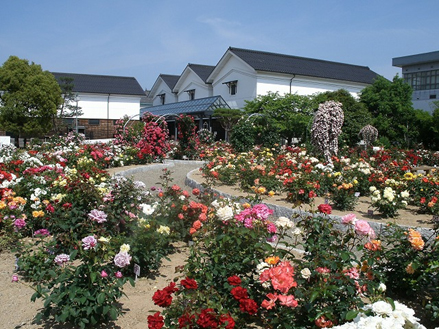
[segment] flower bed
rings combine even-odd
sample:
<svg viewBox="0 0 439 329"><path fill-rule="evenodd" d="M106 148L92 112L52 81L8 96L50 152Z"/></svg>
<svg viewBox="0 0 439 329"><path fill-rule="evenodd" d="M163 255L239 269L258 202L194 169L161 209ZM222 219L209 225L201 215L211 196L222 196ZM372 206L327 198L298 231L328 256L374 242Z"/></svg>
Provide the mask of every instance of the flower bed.
<svg viewBox="0 0 439 329"><path fill-rule="evenodd" d="M365 221L352 214L343 216L342 225L331 216L332 206L323 203L310 214L279 217L266 205L260 202L262 194L276 193L285 186L286 192L295 201L303 196L315 199L319 194L345 190L349 193L350 184L369 192L370 186L391 187L395 194L388 192L380 198L395 198L396 193L413 195L421 184L426 200L430 195L427 188L434 192L437 181L434 175L407 175L412 160L390 160L385 153L375 157L374 167L369 162L344 158L334 161L333 167L315 160L297 149L281 150L277 155L265 150L249 155L228 155L210 160L204 169L208 183L223 176L254 192L248 204L210 193L208 185L204 192L199 189L187 191L172 182L169 170L164 170L160 178L160 186L148 188L142 184L120 176L111 177L99 165L104 153L99 146L85 147L78 144L62 150L41 148L25 152L2 149L1 226L4 238L17 246L18 270L12 281L27 281L35 291L32 299L44 299L44 306L37 315L38 320L68 323L83 328L113 321L123 313L119 302L126 282L134 283L135 276L152 274L171 250L173 241L185 241L191 244L188 261L172 283L158 289L152 299L159 309L144 318L149 328L241 328L253 325L265 328L304 328L346 326L357 323L377 310L384 309L380 314L399 312L398 325L410 324L422 328L411 310L391 301L386 294L398 297L423 296L429 318L438 319L439 295L437 288L437 231L431 237L423 237L417 229L390 225L377 232ZM368 183L354 175L367 175ZM293 196L294 190L310 189ZM293 250L304 250L300 258ZM26 243L25 236L32 237L32 243ZM379 303L384 299L392 309Z"/></svg>

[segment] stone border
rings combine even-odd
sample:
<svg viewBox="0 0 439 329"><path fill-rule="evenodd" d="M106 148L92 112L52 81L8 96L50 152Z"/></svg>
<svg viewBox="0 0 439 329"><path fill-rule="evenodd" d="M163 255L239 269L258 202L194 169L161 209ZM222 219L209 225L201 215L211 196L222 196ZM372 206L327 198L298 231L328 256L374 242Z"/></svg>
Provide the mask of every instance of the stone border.
<svg viewBox="0 0 439 329"><path fill-rule="evenodd" d="M173 167L179 163L190 164L198 164L201 166L205 163L204 161L182 160L166 160L162 163L160 163L138 166L113 173L113 175L118 175L126 177L130 177L134 174L158 168ZM304 215L308 217L311 213L291 208L280 206L266 202L264 202L269 208L273 210L276 217L280 217L283 216L289 218L295 216L299 217ZM186 174L185 185L192 188L197 188L204 192L204 187L192 178L192 174L199 170L195 169ZM424 238L429 239L435 235L433 229L419 227L415 229L419 231ZM368 221L369 225L373 228L375 232L381 232L387 224L370 221ZM346 226L341 223L341 217L334 215L328 215L339 223L335 228L342 230L346 230ZM216 189L211 189L220 196L227 198L234 198L235 196L225 193ZM241 197L240 202L247 202L248 200ZM401 225L400 226L407 229L410 227ZM318 216L315 213L314 216Z"/></svg>
<svg viewBox="0 0 439 329"><path fill-rule="evenodd" d="M279 217L283 216L289 218L313 215L314 216L318 216L320 215L310 213L305 211L281 206L273 204L267 202L263 202L273 211L274 216ZM192 188L197 188L203 191L204 187L190 176L197 170L192 170L187 174L185 182L186 185ZM435 236L434 230L427 228L421 227L417 227L416 230L419 231L424 238L429 239ZM388 223L380 223L371 221L367 221L372 228L376 232L382 232L385 227ZM327 215L339 223L335 225L336 229L343 231L347 229L346 225L341 223L342 217L334 215ZM226 198L233 198L234 196L220 191L215 189L211 189L217 194ZM239 200L242 202L246 202L249 200L242 198ZM408 230L409 226L399 225Z"/></svg>

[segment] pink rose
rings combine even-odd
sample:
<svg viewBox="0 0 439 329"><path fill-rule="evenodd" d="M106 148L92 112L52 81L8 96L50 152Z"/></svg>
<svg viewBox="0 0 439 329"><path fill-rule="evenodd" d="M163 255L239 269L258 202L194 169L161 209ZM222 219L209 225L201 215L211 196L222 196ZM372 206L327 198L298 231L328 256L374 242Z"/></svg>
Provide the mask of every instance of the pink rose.
<svg viewBox="0 0 439 329"><path fill-rule="evenodd" d="M342 222L343 224L347 225L349 224L354 225L356 221L357 221L356 216L355 214L348 214L342 217Z"/></svg>
<svg viewBox="0 0 439 329"><path fill-rule="evenodd" d="M375 233L373 229L372 229L367 221L361 220L357 220L355 223L355 230L358 235L368 236L369 238L373 238L375 237Z"/></svg>
<svg viewBox="0 0 439 329"><path fill-rule="evenodd" d="M296 301L294 296L292 295L279 295L278 297L278 301L279 299L281 305L289 307L296 307L298 306L298 302Z"/></svg>

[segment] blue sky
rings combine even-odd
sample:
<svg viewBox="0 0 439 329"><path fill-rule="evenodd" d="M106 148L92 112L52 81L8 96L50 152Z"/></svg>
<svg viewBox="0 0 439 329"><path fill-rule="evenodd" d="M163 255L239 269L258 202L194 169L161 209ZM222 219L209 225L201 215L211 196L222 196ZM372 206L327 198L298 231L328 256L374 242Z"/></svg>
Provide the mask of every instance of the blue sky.
<svg viewBox="0 0 439 329"><path fill-rule="evenodd" d="M229 46L300 56L367 66L377 73L391 79L402 70L392 66L392 58L439 50L439 0L415 0L310 0L306 1L284 0L247 1L243 0L161 0L157 1L141 0L51 0L0 0L0 66L12 55L41 65L44 70L56 72L111 75L135 77L144 89L150 89L160 73L180 75L188 63L216 65Z"/></svg>

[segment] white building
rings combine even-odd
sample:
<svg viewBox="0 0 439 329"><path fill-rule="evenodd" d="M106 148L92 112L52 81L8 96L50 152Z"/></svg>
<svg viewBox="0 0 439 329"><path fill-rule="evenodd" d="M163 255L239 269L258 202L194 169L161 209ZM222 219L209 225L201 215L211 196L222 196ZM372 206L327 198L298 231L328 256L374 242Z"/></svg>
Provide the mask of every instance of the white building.
<svg viewBox="0 0 439 329"><path fill-rule="evenodd" d="M439 100L439 51L432 52L394 58L392 60L392 65L402 69L402 77L413 89L412 101L414 109L421 109L432 113L435 108L433 101Z"/></svg>
<svg viewBox="0 0 439 329"><path fill-rule="evenodd" d="M113 137L115 122L125 116L133 117L140 114L140 99L145 96L145 92L135 78L131 77L109 76L99 75L79 74L52 72L60 85L64 78L71 79L73 86L73 93L77 95L77 101L75 105L79 107L83 113L79 118L71 118L67 120L71 130L77 130L85 134L87 138L93 139L108 138Z"/></svg>
<svg viewBox="0 0 439 329"><path fill-rule="evenodd" d="M288 55L230 47L215 66L189 64L180 76L160 75L151 91L151 95L154 99L153 105L161 105L213 96L221 96L231 108L244 108L246 100L252 100L259 95L264 95L270 92L277 92L281 95L289 93L296 93L300 95L310 95L318 92L333 91L340 89L345 89L355 96L365 87L371 84L378 75L367 67ZM173 81L168 81L171 76ZM149 108L153 112L154 108Z"/></svg>

